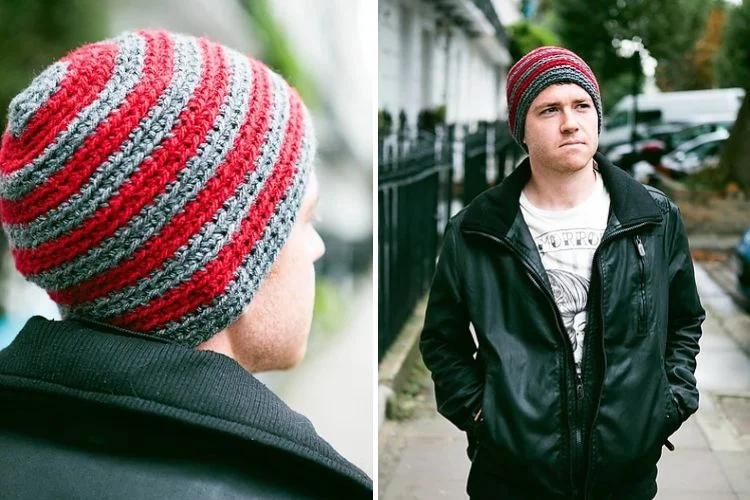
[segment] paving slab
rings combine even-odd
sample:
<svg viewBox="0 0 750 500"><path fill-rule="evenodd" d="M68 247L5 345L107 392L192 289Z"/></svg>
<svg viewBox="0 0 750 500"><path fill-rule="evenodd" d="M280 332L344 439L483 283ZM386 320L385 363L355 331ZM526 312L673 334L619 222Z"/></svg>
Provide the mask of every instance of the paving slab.
<svg viewBox="0 0 750 500"><path fill-rule="evenodd" d="M722 468L729 480L732 487L735 492L750 495L750 454L746 452L716 452L715 454Z"/></svg>
<svg viewBox="0 0 750 500"><path fill-rule="evenodd" d="M698 492L719 492L734 493L728 478L725 474L715 454L710 450L698 450L684 449L673 452L665 450L658 464L658 470L657 483L660 490L668 490Z"/></svg>
<svg viewBox="0 0 750 500"><path fill-rule="evenodd" d="M665 492L657 492L656 500L736 500L740 497L733 493L694 492L683 490L673 490Z"/></svg>
<svg viewBox="0 0 750 500"><path fill-rule="evenodd" d="M692 418L687 420L674 435L670 437L670 442L672 442L676 450L690 449L703 450L708 450L709 448L708 442L701 428L695 419Z"/></svg>

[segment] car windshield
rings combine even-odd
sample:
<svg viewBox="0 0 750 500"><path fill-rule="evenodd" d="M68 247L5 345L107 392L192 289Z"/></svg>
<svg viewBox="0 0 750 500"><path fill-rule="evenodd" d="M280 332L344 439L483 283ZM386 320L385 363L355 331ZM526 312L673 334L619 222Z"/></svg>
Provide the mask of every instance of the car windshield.
<svg viewBox="0 0 750 500"><path fill-rule="evenodd" d="M628 124L629 115L628 111L621 111L616 113L607 121L606 128L616 128L621 127Z"/></svg>
<svg viewBox="0 0 750 500"><path fill-rule="evenodd" d="M715 155L719 152L719 148L724 141L718 140L702 144L690 149L686 153L691 155L695 155L700 158L705 158L709 156Z"/></svg>
<svg viewBox="0 0 750 500"><path fill-rule="evenodd" d="M673 139L673 144L680 144L696 138L701 135L723 129L729 131L731 127L731 123L723 122L725 123L707 123L686 128L674 134Z"/></svg>

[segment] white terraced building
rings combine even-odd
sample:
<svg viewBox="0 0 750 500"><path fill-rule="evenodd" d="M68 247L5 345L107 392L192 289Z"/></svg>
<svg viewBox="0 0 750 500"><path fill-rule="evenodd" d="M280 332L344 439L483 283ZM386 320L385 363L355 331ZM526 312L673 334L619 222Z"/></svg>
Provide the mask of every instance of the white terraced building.
<svg viewBox="0 0 750 500"><path fill-rule="evenodd" d="M415 125L419 111L445 105L447 123L473 123L480 120L494 121L506 116L505 91L505 76L510 65L509 42L503 27L520 19L519 0L380 0L378 8L378 52L379 58L378 77L379 85L378 108L391 114L395 128L401 110L407 114L409 125Z"/></svg>

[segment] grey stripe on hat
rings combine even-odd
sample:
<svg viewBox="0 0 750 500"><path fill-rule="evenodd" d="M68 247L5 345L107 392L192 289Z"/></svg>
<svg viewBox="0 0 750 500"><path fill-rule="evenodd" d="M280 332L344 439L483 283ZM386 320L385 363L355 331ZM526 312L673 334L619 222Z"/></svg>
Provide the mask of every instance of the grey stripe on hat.
<svg viewBox="0 0 750 500"><path fill-rule="evenodd" d="M230 243L239 230L243 219L250 210L271 174L280 154L284 134L290 113L288 86L280 77L269 71L271 77L273 92L273 104L270 110L272 120L259 156L256 160L254 168L248 172L242 182L209 221L205 223L197 234L191 236L188 243L182 246L166 261L159 267L133 285L86 303L78 304L69 310L75 315L102 318L118 316L145 304L191 278L193 274L214 260L223 247Z"/></svg>
<svg viewBox="0 0 750 500"><path fill-rule="evenodd" d="M36 281L43 282L47 290L60 290L80 283L95 275L115 266L138 250L147 240L156 234L197 195L223 162L228 151L232 147L247 114L252 83L250 66L247 58L231 51L225 50L230 60L230 86L212 128L206 136L205 142L197 148L197 153L187 161L185 167L177 173L177 179L169 183L164 192L159 194L152 203L143 207L138 214L128 221L126 225L117 229L113 235L94 248L89 249L86 253L56 268L32 277Z"/></svg>
<svg viewBox="0 0 750 500"><path fill-rule="evenodd" d="M576 84L583 88L591 97L597 110L599 127L601 129L601 101L598 93L595 88L588 79L583 76L577 69L566 66L558 66L546 72L528 86L522 95L516 113L514 125L518 142L522 145L524 136L524 127L526 116L535 98L546 88L553 84L566 83L571 83Z"/></svg>
<svg viewBox="0 0 750 500"><path fill-rule="evenodd" d="M30 85L14 98L10 103L8 110L8 130L15 138L19 138L30 121L56 91L66 76L70 61L58 61L46 69L32 81Z"/></svg>
<svg viewBox="0 0 750 500"><path fill-rule="evenodd" d="M4 177L0 183L0 196L12 200L17 200L44 182L53 174L62 168L65 163L84 141L110 113L122 104L135 85L141 80L145 60L146 42L142 36L129 32L118 39L120 50L115 60L115 66L112 75L96 99L78 113L70 122L65 131L58 135L53 143L44 148L42 153L20 169Z"/></svg>
<svg viewBox="0 0 750 500"><path fill-rule="evenodd" d="M202 58L197 40L191 37L175 36L175 54L174 73L168 86L116 153L109 156L107 160L97 167L80 191L46 213L25 224L9 224L6 229L16 248L33 248L68 232L81 225L118 192L119 188L138 170L142 162L151 155L172 130L180 113L194 93L201 79ZM41 277L37 283L46 288L51 280ZM50 283L58 281L54 277Z"/></svg>
<svg viewBox="0 0 750 500"><path fill-rule="evenodd" d="M509 103L516 102L516 96L520 89L523 88L523 84L528 78L530 74L544 64L547 64L553 61L567 61L578 64L583 64L583 61L568 54L558 54L547 58L536 60L533 65L529 66L520 77L516 80L516 84L512 90L508 100ZM535 79L535 81L544 75L551 71L553 71L560 66L555 66L543 72L543 73ZM585 76L581 73L582 77Z"/></svg>
<svg viewBox="0 0 750 500"><path fill-rule="evenodd" d="M297 218L309 175L315 150L315 141L309 117L305 114L305 129L302 152L297 163L298 170L295 174L292 185L288 188L284 198L279 202L273 215L264 229L262 237L244 258L224 292L213 299L208 306L203 306L175 321L169 323L152 334L158 337L169 339L186 346L193 347L207 340L236 320L251 301L285 243Z"/></svg>

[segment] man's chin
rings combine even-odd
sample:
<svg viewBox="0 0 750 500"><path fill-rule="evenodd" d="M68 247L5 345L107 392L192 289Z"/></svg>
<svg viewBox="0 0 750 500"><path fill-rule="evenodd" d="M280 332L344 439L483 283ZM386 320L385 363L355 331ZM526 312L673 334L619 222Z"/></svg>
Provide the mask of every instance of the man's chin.
<svg viewBox="0 0 750 500"><path fill-rule="evenodd" d="M279 370L290 370L297 367L304 359L306 355L308 343L307 340L307 335L304 342L301 342L299 346L288 354L283 363L276 369Z"/></svg>
<svg viewBox="0 0 750 500"><path fill-rule="evenodd" d="M587 157L580 156L579 157L573 158L568 157L566 158L562 158L558 163L558 168L560 171L572 173L577 172L586 168L590 164L591 157L585 158Z"/></svg>
<svg viewBox="0 0 750 500"><path fill-rule="evenodd" d="M571 151L570 154L564 155L562 159L569 165L572 167L583 168L590 164L595 152L591 150L588 147L584 149L580 149L576 151Z"/></svg>

